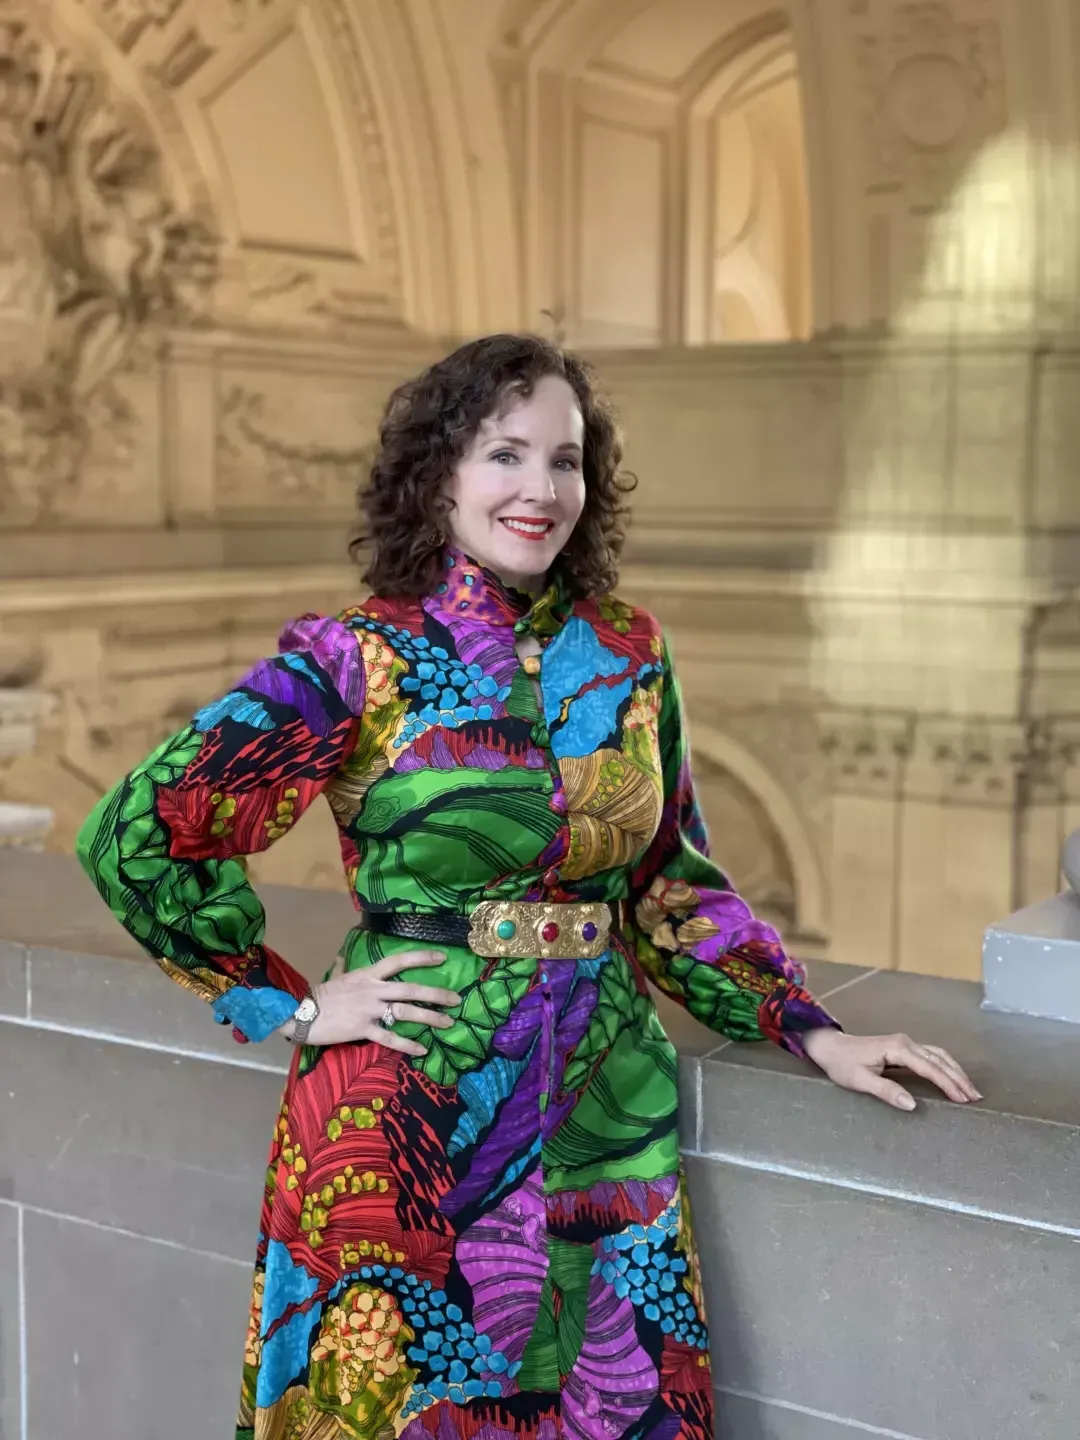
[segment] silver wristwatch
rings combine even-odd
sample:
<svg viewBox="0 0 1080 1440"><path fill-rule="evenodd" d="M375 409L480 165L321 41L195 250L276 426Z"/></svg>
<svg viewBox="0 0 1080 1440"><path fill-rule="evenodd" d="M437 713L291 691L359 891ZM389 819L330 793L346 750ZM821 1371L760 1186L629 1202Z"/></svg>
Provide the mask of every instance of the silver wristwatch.
<svg viewBox="0 0 1080 1440"><path fill-rule="evenodd" d="M303 1045L307 1043L307 1039L311 1026L320 1013L320 1008L314 995L310 990L296 1010L292 1018L295 1026L291 1041L297 1045Z"/></svg>

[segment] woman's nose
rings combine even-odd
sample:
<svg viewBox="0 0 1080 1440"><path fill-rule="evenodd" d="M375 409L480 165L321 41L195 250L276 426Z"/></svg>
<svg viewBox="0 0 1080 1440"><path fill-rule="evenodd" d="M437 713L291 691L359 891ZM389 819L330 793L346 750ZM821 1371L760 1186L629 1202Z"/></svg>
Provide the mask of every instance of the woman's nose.
<svg viewBox="0 0 1080 1440"><path fill-rule="evenodd" d="M554 499L556 492L552 475L547 466L538 463L527 467L521 473L523 495L539 503L545 503Z"/></svg>

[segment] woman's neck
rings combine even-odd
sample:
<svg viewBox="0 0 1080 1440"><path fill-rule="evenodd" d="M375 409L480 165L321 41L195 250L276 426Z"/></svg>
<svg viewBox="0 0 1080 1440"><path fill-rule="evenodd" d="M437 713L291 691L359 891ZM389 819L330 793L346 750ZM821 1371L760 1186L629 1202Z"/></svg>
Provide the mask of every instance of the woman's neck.
<svg viewBox="0 0 1080 1440"><path fill-rule="evenodd" d="M548 576L545 572L538 575L527 575L509 571L490 564L480 557L464 551L458 550L466 559L492 577L506 590L511 590L534 599L543 594L549 582Z"/></svg>

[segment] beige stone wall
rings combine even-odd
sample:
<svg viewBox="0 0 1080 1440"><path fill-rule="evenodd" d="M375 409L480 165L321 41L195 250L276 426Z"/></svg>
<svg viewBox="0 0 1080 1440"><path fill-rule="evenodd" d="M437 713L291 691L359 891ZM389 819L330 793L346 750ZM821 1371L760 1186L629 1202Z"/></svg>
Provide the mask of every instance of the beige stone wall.
<svg viewBox="0 0 1080 1440"><path fill-rule="evenodd" d="M289 615L356 600L358 580L343 559L354 499L386 392L457 336L502 326L544 327L591 351L624 411L640 487L624 591L665 619L679 657L714 847L737 881L804 953L951 975L975 975L982 925L1056 886L1060 837L1080 821L1080 485L1076 480L1080 20L1069 0L792 0L782 11L752 0L77 0L9 0L0 30L0 685L54 697L33 752L5 763L0 799L52 805L61 849L102 787L265 650ZM333 830L323 815L254 866L257 877L338 884Z"/></svg>

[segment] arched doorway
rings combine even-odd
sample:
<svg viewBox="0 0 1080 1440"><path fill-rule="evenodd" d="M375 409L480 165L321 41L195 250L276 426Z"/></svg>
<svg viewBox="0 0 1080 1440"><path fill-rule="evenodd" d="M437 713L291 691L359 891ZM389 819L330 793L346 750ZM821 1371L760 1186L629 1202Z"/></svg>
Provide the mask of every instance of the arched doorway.
<svg viewBox="0 0 1080 1440"><path fill-rule="evenodd" d="M688 343L778 341L806 338L811 331L811 271L810 224L801 87L793 36L782 16L770 15L729 37L722 47L702 59L702 87L689 105L687 117L687 272L684 340Z"/></svg>
<svg viewBox="0 0 1080 1440"><path fill-rule="evenodd" d="M529 160L522 204L524 263L529 317L547 314L574 345L599 348L802 339L812 327L811 225L802 88L795 35L784 12L764 0L569 0L568 4L510 5L503 34L514 55L503 56L519 76L520 153Z"/></svg>

